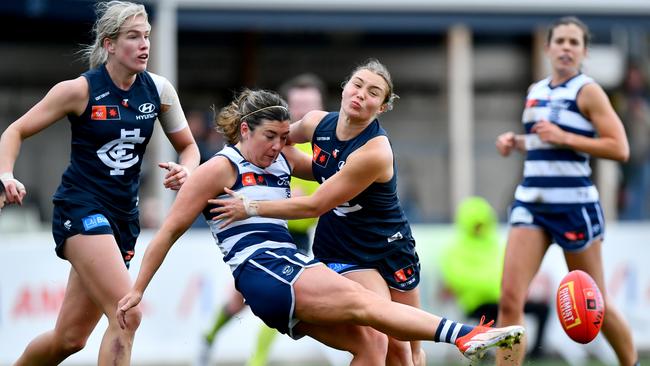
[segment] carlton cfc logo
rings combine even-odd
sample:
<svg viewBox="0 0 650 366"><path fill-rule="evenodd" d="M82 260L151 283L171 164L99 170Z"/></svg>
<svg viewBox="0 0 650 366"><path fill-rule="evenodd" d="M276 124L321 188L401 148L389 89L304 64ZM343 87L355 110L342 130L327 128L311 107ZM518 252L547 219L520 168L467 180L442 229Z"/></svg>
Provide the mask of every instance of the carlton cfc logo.
<svg viewBox="0 0 650 366"><path fill-rule="evenodd" d="M140 144L144 142L145 138L140 136L140 129L129 130L121 129L121 138L113 140L105 144L97 151L97 155L104 164L111 168L110 175L124 175L124 170L136 164L139 160L139 156L128 151L135 150L135 144Z"/></svg>

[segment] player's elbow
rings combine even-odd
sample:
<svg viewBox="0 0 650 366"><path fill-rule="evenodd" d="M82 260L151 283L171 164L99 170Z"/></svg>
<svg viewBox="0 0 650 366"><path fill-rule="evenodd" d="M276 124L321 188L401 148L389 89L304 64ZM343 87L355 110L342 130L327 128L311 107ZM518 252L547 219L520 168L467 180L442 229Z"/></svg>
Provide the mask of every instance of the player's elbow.
<svg viewBox="0 0 650 366"><path fill-rule="evenodd" d="M625 145L619 147L615 152L613 159L622 162L627 162L629 159L630 152L629 147L627 144L623 144Z"/></svg>
<svg viewBox="0 0 650 366"><path fill-rule="evenodd" d="M306 206L304 211L305 213L305 217L308 218L315 217L319 217L328 211L328 207L325 207L327 206L316 203L314 204L310 204Z"/></svg>

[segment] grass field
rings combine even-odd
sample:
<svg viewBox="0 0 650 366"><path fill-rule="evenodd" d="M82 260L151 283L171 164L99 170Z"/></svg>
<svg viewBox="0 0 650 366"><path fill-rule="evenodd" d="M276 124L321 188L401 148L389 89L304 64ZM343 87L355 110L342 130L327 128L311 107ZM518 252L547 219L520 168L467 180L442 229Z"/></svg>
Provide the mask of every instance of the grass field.
<svg viewBox="0 0 650 366"><path fill-rule="evenodd" d="M545 359L541 359L529 360L525 361L524 366L572 366L562 359L548 358ZM590 360L585 364L580 366L617 366L605 364L597 360ZM444 363L433 363L428 363L428 366L466 366L470 363L445 364ZM474 366L495 365L494 360L486 360L481 363ZM641 359L641 365L650 365L650 357L646 357Z"/></svg>
<svg viewBox="0 0 650 366"><path fill-rule="evenodd" d="M572 366L564 360L553 358L546 358L544 359L527 360L524 364L524 366ZM289 364L285 363L269 363L268 366L332 366L326 363L313 363L307 364L303 363ZM443 363L429 362L427 366L468 366L470 362L460 363ZM608 365L596 360L592 360L581 366L617 366L615 365ZM472 366L482 366L495 365L494 360L485 360L480 363ZM641 365L650 365L650 357L647 356L641 359ZM213 366L235 366L234 364L216 363Z"/></svg>

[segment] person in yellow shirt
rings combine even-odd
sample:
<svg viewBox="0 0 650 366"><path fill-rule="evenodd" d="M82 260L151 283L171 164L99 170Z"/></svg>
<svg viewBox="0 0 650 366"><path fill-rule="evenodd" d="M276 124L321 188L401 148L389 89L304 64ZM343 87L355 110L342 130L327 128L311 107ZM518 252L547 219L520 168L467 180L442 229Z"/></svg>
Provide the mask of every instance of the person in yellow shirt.
<svg viewBox="0 0 650 366"><path fill-rule="evenodd" d="M445 246L439 258L439 265L445 289L453 295L464 314L469 319L480 319L483 315L489 320L497 320L499 299L501 294L501 285L505 247L498 231L497 215L488 201L481 197L473 196L463 200L457 209L455 219L456 230L452 240ZM525 305L525 313L531 314L537 321L536 341L531 351L530 357L541 356L545 327L550 309L547 302L529 300Z"/></svg>

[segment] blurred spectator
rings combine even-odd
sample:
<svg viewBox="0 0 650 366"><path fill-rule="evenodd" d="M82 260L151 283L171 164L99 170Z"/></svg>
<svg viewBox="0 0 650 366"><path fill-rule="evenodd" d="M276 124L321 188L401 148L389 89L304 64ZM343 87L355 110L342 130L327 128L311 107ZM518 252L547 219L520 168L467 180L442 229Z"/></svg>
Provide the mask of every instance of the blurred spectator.
<svg viewBox="0 0 650 366"><path fill-rule="evenodd" d="M615 95L615 105L625 127L630 147L630 157L628 162L623 165L623 183L620 207L620 219L627 220L641 220L650 218L650 93L648 89L645 75L637 63L631 62L628 66L622 89Z"/></svg>
<svg viewBox="0 0 650 366"><path fill-rule="evenodd" d="M451 292L464 314L471 319L480 319L483 315L489 320L496 320L498 313L498 306L505 248L497 230L497 216L491 205L484 199L480 197L469 197L461 202L457 210L455 220L456 231L452 241L443 248L442 253L439 257L439 263L445 290ZM549 304L545 301L533 301L529 299L525 307L525 312L533 315L537 322L537 332L531 354L533 357L541 355L545 327L549 311Z"/></svg>
<svg viewBox="0 0 650 366"><path fill-rule="evenodd" d="M192 110L187 113L186 117L191 131L197 143L200 153L200 162L202 163L208 160L218 151L222 148L224 143L221 135L216 132L212 125L212 122L208 113L200 110Z"/></svg>

